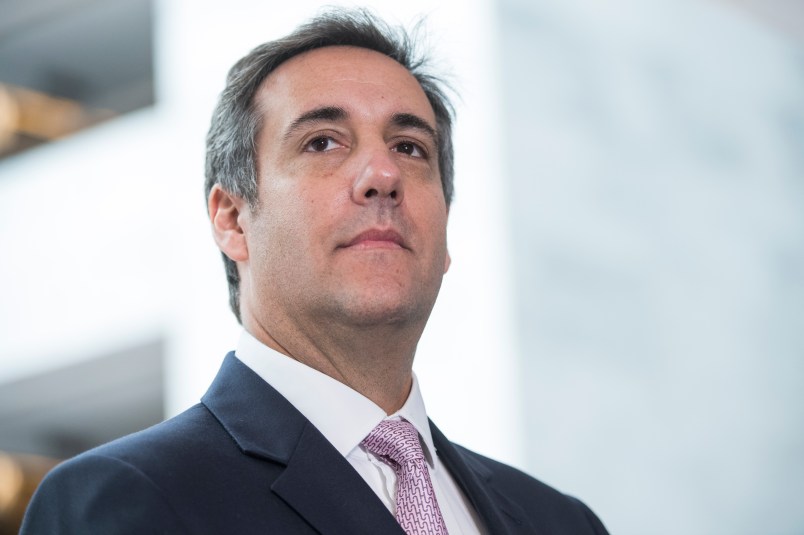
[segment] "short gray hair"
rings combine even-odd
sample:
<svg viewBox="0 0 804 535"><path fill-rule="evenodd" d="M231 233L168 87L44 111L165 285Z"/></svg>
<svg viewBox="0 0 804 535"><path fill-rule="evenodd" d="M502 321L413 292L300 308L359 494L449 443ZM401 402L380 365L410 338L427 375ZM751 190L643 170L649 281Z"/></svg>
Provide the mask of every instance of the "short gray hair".
<svg viewBox="0 0 804 535"><path fill-rule="evenodd" d="M332 9L310 20L285 37L262 44L238 61L229 71L225 88L214 111L206 142L205 195L207 199L214 184L219 184L226 192L244 199L252 208L257 206L256 138L262 123L261 113L253 102L253 97L266 77L284 62L307 51L330 46L355 46L379 52L395 60L407 69L420 84L435 113L438 148L438 162L445 201L449 207L453 196L454 161L452 139L452 126L454 110L446 94L448 87L444 80L426 72L427 57L419 54L411 36L402 27L392 27L365 9ZM240 279L235 261L223 254L232 310L241 324L239 283Z"/></svg>

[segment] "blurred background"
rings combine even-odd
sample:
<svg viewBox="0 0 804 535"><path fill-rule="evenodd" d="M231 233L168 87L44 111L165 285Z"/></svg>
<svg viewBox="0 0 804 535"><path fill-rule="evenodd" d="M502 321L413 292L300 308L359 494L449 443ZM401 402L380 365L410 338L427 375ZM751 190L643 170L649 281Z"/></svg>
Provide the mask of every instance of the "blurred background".
<svg viewBox="0 0 804 535"><path fill-rule="evenodd" d="M794 0L413 0L406 2L364 2L390 21L409 26L425 15L435 70L448 73L457 92L457 197L451 211L449 237L453 263L419 350L415 366L431 416L452 440L515 465L567 493L582 497L616 534L804 534L804 15L804 4ZM283 35L321 8L318 2L202 2L159 0L0 0L0 529L10 534L40 476L57 460L169 417L197 402L240 332L228 309L226 285L218 251L210 238L203 195L204 135L228 68L255 45Z"/></svg>

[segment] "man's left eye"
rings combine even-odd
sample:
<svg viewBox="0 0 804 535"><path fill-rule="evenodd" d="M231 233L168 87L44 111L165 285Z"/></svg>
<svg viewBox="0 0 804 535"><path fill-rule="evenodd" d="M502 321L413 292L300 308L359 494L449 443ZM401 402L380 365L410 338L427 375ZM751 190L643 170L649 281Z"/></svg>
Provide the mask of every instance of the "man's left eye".
<svg viewBox="0 0 804 535"><path fill-rule="evenodd" d="M326 136L320 136L310 141L306 146L306 150L312 152L325 152L339 146L337 142L330 137Z"/></svg>
<svg viewBox="0 0 804 535"><path fill-rule="evenodd" d="M392 150L415 157L422 158L426 158L426 153L420 146L415 143L409 142L403 142L396 145Z"/></svg>

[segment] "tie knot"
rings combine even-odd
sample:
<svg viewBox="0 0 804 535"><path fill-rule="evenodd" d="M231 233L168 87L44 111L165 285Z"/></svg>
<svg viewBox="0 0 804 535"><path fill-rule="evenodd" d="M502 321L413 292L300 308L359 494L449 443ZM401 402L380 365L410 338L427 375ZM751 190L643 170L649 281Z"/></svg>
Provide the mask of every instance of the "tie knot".
<svg viewBox="0 0 804 535"><path fill-rule="evenodd" d="M376 455L388 458L400 465L408 462L424 460L424 455L416 429L412 424L404 420L383 420L376 426L362 442L367 449Z"/></svg>

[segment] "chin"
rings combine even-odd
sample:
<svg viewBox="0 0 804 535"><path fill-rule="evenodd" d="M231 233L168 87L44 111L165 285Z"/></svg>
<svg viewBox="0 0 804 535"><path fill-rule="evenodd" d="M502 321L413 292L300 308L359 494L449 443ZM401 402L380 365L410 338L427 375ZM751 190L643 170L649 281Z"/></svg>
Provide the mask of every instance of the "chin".
<svg viewBox="0 0 804 535"><path fill-rule="evenodd" d="M367 327L385 325L396 325L413 324L421 322L426 322L435 301L435 296L431 299L424 300L408 298L402 298L398 296L390 296L385 293L375 293L367 295L351 296L346 300L341 300L338 313L345 319L355 324Z"/></svg>

